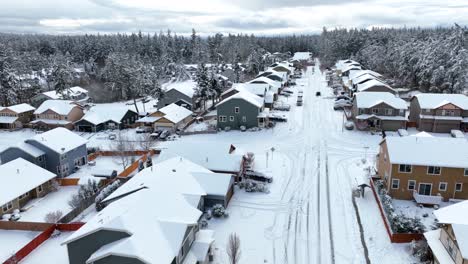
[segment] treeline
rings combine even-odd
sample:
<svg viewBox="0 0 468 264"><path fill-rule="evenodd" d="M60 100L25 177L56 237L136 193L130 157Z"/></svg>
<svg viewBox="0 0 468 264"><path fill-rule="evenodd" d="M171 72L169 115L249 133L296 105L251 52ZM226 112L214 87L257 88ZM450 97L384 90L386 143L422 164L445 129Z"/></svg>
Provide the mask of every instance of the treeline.
<svg viewBox="0 0 468 264"><path fill-rule="evenodd" d="M62 91L67 87L73 85L83 85L95 90L100 94L105 94L109 100L131 99L136 97L160 93L160 83L170 79L181 80L189 78L182 64L196 64L209 63L230 64L245 63L250 74L255 74L262 70L270 61L264 56L267 51L293 52L317 47L317 36L259 37L252 35L227 35L217 34L203 38L193 29L191 36L181 36L170 31L151 34L136 33L132 34L97 35L30 35L0 34L0 104L9 105L33 96L41 90L53 90ZM33 72L35 78L29 78Z"/></svg>
<svg viewBox="0 0 468 264"><path fill-rule="evenodd" d="M365 67L381 73L393 80L393 85L397 87L404 87L417 88L424 91L444 93L458 93L468 90L468 30L456 25L450 28L423 29L419 28L356 30L339 29L330 31L324 29L321 35L319 46L320 56L325 66L331 66L339 59L353 58Z"/></svg>

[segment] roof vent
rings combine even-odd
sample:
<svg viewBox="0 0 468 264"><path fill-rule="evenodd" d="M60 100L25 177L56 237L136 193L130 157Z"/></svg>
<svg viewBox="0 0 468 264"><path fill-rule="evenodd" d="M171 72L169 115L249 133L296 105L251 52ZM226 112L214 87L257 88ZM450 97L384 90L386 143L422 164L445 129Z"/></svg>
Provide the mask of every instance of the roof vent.
<svg viewBox="0 0 468 264"><path fill-rule="evenodd" d="M172 172L176 172L176 169L172 169Z"/></svg>
<svg viewBox="0 0 468 264"><path fill-rule="evenodd" d="M63 148L62 146L61 151L64 152L65 150L64 146Z"/></svg>

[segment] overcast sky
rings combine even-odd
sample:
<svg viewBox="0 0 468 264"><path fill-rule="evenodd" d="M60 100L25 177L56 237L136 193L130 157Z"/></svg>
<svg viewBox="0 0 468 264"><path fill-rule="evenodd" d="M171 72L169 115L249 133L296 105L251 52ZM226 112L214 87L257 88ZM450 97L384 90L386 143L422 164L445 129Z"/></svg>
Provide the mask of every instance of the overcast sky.
<svg viewBox="0 0 468 264"><path fill-rule="evenodd" d="M468 0L267 0L0 0L0 32L68 34L134 32L141 30L145 32L157 32L168 29L181 34L189 33L193 27L199 32L206 34L218 32L225 33L245 33L264 34L319 33L324 26L328 28L343 27L359 27L357 28L419 26L423 27L450 26L454 23L468 26Z"/></svg>

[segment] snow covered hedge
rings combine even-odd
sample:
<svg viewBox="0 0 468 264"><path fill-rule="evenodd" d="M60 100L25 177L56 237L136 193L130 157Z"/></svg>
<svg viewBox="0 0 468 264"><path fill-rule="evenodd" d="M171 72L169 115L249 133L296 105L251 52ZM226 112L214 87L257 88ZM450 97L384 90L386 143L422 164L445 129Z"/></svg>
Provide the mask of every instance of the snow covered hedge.
<svg viewBox="0 0 468 264"><path fill-rule="evenodd" d="M102 201L119 187L120 187L122 183L118 180L116 180L101 190L99 194L96 196L95 201L97 203L101 202Z"/></svg>
<svg viewBox="0 0 468 264"><path fill-rule="evenodd" d="M421 219L417 217L412 218L407 216L403 214L399 214L395 213L395 210L393 206L392 198L389 196L384 184L383 180L379 180L375 182L381 202L387 218L391 226L392 231L396 233L421 233L425 232L425 227L421 221Z"/></svg>
<svg viewBox="0 0 468 264"><path fill-rule="evenodd" d="M269 193L269 189L266 184L257 182L248 179L239 183L239 188L243 189L244 187L246 192L258 192Z"/></svg>

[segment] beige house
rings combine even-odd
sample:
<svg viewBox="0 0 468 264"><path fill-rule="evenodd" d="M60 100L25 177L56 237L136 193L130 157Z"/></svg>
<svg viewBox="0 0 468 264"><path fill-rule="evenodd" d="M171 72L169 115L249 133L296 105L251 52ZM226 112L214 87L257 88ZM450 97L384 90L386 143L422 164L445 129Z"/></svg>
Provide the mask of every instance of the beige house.
<svg viewBox="0 0 468 264"><path fill-rule="evenodd" d="M460 129L468 131L468 96L461 94L428 94L425 93L416 95L411 99L409 121L415 123L417 128L422 131L442 133L448 133L454 129Z"/></svg>
<svg viewBox="0 0 468 264"><path fill-rule="evenodd" d="M35 128L41 130L49 130L58 127L64 127L68 129L73 130L74 126L73 122L80 120L84 115L83 108L75 102L68 100L47 100L42 103L36 110L34 113L35 117L35 120L29 123Z"/></svg>
<svg viewBox="0 0 468 264"><path fill-rule="evenodd" d="M0 166L0 179L2 183L0 186L0 215L10 213L24 206L29 200L43 196L50 192L52 181L56 176L55 174L32 163L21 158L19 158L1 165Z"/></svg>
<svg viewBox="0 0 468 264"><path fill-rule="evenodd" d="M377 158L377 167L378 175L385 183L390 196L396 199L413 200L421 204L440 204L441 201L464 199L468 199L468 142L465 138L433 137L425 135L421 136L387 137L380 143L380 150Z"/></svg>
<svg viewBox="0 0 468 264"><path fill-rule="evenodd" d="M407 117L406 116L407 106L406 102L392 94L387 92L361 92L354 95L352 110L352 115L358 129L364 130L369 129L388 131L395 131L402 128L406 128Z"/></svg>
<svg viewBox="0 0 468 264"><path fill-rule="evenodd" d="M425 233L424 236L432 253L433 257L432 263L439 264L468 264L468 201L464 201L435 211L434 213L442 227Z"/></svg>
<svg viewBox="0 0 468 264"><path fill-rule="evenodd" d="M138 123L142 123L148 126L152 126L155 131L162 130L167 130L174 131L183 128L192 118L193 112L184 107L178 105L174 103L172 103L147 116L136 121Z"/></svg>
<svg viewBox="0 0 468 264"><path fill-rule="evenodd" d="M0 129L13 129L22 128L24 124L29 123L32 119L35 108L28 104L22 103L24 104L19 104L11 106L5 107L0 107Z"/></svg>

